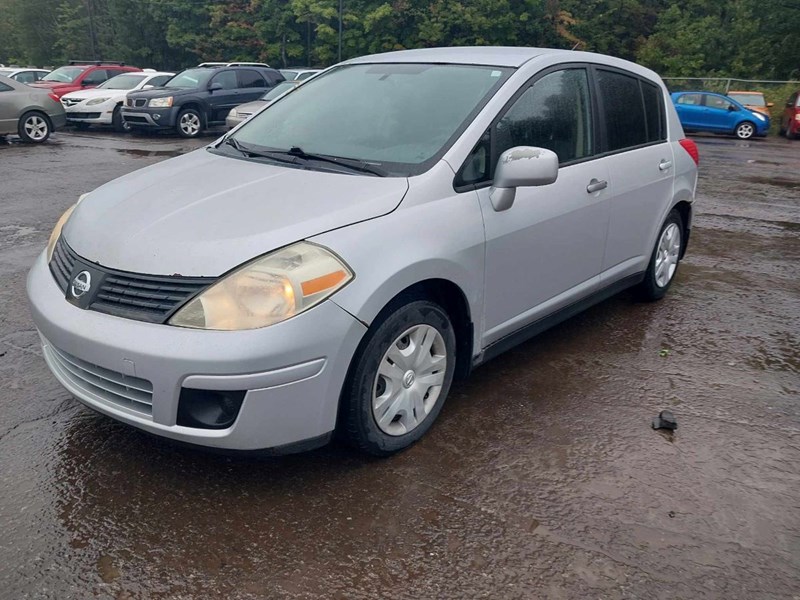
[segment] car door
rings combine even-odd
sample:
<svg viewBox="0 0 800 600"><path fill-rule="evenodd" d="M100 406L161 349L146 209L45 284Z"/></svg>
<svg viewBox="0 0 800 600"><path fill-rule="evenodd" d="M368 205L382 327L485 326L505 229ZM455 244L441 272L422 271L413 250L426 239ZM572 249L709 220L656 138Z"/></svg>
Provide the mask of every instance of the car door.
<svg viewBox="0 0 800 600"><path fill-rule="evenodd" d="M239 93L237 76L235 70L224 70L215 74L209 82L209 90L207 101L209 108L209 119L213 122L219 122L224 120L231 108L236 107L239 103ZM212 91L211 87L217 84L221 87Z"/></svg>
<svg viewBox="0 0 800 600"><path fill-rule="evenodd" d="M463 183L480 180L482 171L493 168L503 151L516 146L535 146L553 150L559 156L560 168L557 181L547 186L518 188L512 208L499 212L493 208L486 182L478 191L485 226L486 246L484 332L482 343L484 347L595 290L599 281L608 221L607 185L608 173L602 160L594 160L595 137L593 104L587 68L580 66L560 67L537 76L519 91L491 127L462 169Z"/></svg>
<svg viewBox="0 0 800 600"><path fill-rule="evenodd" d="M241 69L236 72L238 80L239 92L239 103L241 104L259 99L268 90L268 85L265 79L258 71L247 69Z"/></svg>
<svg viewBox="0 0 800 600"><path fill-rule="evenodd" d="M0 135L17 132L17 123L19 116L19 108L15 100L15 90L9 85L0 81Z"/></svg>
<svg viewBox="0 0 800 600"><path fill-rule="evenodd" d="M732 131L735 127L739 116L737 107L731 102L720 95L712 94L704 94L703 99L705 110L705 121L709 129L717 131Z"/></svg>
<svg viewBox="0 0 800 600"><path fill-rule="evenodd" d="M645 271L652 249L652 243L671 200L673 189L673 150L667 140L665 99L662 89L654 83L623 70L596 67L596 76L603 133L603 147L609 172L610 206L610 218L606 248L603 263L602 283L604 287L625 278L637 276Z"/></svg>
<svg viewBox="0 0 800 600"><path fill-rule="evenodd" d="M84 88L93 88L105 82L109 78L106 69L94 69L83 77L80 85Z"/></svg>
<svg viewBox="0 0 800 600"><path fill-rule="evenodd" d="M678 96L674 103L681 122L684 128L691 129L704 129L704 108L702 104L702 94L698 93L686 93Z"/></svg>

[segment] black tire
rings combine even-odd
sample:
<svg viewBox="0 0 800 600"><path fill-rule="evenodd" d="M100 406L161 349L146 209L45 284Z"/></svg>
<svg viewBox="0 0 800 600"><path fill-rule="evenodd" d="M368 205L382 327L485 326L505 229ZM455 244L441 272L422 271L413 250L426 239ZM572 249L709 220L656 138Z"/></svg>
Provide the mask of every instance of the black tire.
<svg viewBox="0 0 800 600"><path fill-rule="evenodd" d="M452 382L456 361L456 339L452 324L446 312L438 305L426 300L416 300L402 305L373 324L355 355L343 390L339 425L340 433L347 443L363 452L377 456L388 456L410 446L421 438L430 428L443 407ZM443 339L447 357L443 381L434 404L416 427L401 435L390 435L380 428L373 413L373 393L379 384L378 370L386 352L405 332L418 325L427 325L433 327Z"/></svg>
<svg viewBox="0 0 800 600"><path fill-rule="evenodd" d="M123 119L121 111L121 106L118 105L114 110L112 117L112 125L114 130L119 133L127 133L131 131L131 126Z"/></svg>
<svg viewBox="0 0 800 600"><path fill-rule="evenodd" d="M49 138L52 131L50 120L45 114L39 111L30 111L22 115L18 122L18 134L22 141L26 143L43 143Z"/></svg>
<svg viewBox="0 0 800 600"><path fill-rule="evenodd" d="M756 136L757 129L755 123L748 121L743 121L737 125L734 133L738 139L745 140L751 139Z"/></svg>
<svg viewBox="0 0 800 600"><path fill-rule="evenodd" d="M637 291L640 298L645 301L657 301L664 297L673 282L680 263L679 260L675 265L675 271L669 279L666 285L659 285L656 275L656 262L659 252L659 248L664 232L669 226L673 224L677 225L680 236L680 246L682 251L685 240L685 228L680 214L677 210L673 209L669 214L659 231L644 279L639 285Z"/></svg>
<svg viewBox="0 0 800 600"><path fill-rule="evenodd" d="M193 138L197 137L202 133L203 127L203 118L199 111L193 108L187 108L179 112L176 122L176 128L178 135L184 138ZM196 122L196 127L188 127L188 119L192 122Z"/></svg>

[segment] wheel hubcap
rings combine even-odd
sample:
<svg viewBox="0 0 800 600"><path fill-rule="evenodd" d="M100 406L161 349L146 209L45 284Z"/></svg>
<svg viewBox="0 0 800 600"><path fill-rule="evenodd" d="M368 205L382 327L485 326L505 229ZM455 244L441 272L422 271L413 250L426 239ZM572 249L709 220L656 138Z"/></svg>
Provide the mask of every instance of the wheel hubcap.
<svg viewBox="0 0 800 600"><path fill-rule="evenodd" d="M36 116L26 119L24 126L26 133L32 140L41 140L46 137L48 129L46 121L40 117Z"/></svg>
<svg viewBox="0 0 800 600"><path fill-rule="evenodd" d="M753 127L748 124L742 124L739 128L739 133L740 137L745 138L749 138L753 133Z"/></svg>
<svg viewBox="0 0 800 600"><path fill-rule="evenodd" d="M660 287L664 287L670 282L673 277L677 267L681 245L681 235L680 228L674 223L670 223L662 233L657 250L655 265L655 278L656 284Z"/></svg>
<svg viewBox="0 0 800 600"><path fill-rule="evenodd" d="M432 410L439 398L447 367L447 354L444 339L437 329L427 324L421 324L408 329L391 344L381 359L373 387L372 404L373 416L379 428L388 435L397 436L406 434L418 427Z"/></svg>
<svg viewBox="0 0 800 600"><path fill-rule="evenodd" d="M196 115L192 114L186 114L181 117L180 124L181 129L188 135L195 135L199 131L200 127L200 123L199 119Z"/></svg>

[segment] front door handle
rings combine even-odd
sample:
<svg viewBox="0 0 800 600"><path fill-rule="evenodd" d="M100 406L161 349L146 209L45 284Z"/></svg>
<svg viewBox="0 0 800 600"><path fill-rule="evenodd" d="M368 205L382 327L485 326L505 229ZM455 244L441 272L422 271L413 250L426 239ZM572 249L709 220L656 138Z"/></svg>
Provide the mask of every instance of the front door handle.
<svg viewBox="0 0 800 600"><path fill-rule="evenodd" d="M594 193L600 191L604 189L608 186L608 182L604 180L598 180L594 178L588 184L586 189L588 193Z"/></svg>
<svg viewBox="0 0 800 600"><path fill-rule="evenodd" d="M672 166L672 162L664 159L659 164L659 168L661 171L665 171L671 168Z"/></svg>

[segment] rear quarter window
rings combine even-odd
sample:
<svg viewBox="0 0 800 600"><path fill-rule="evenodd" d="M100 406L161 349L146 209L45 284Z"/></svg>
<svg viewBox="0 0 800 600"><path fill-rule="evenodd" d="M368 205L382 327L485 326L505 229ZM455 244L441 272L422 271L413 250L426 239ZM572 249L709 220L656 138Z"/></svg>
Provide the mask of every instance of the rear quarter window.
<svg viewBox="0 0 800 600"><path fill-rule="evenodd" d="M666 140L665 111L662 91L660 87L642 80L641 87L644 102L647 130L647 138L649 142L654 142Z"/></svg>

